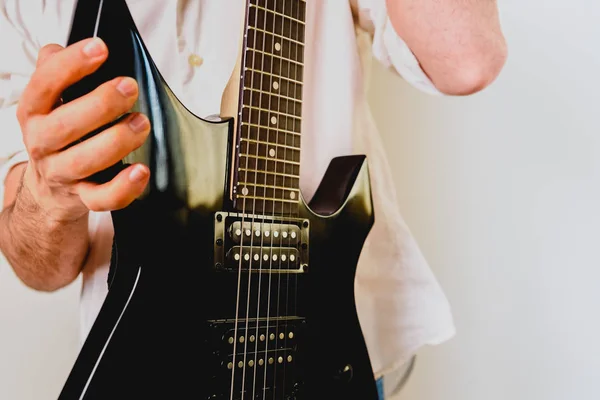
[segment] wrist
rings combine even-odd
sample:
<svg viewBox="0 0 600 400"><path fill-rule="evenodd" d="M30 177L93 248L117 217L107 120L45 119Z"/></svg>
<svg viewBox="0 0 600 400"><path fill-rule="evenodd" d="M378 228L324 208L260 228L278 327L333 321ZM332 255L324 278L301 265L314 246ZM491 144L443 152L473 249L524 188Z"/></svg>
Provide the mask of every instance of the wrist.
<svg viewBox="0 0 600 400"><path fill-rule="evenodd" d="M61 189L54 190L38 180L33 169L28 166L23 174L21 183L15 199L14 208L13 212L32 220L51 230L58 229L62 227L75 224L83 220L87 220L89 212L74 195L67 193L60 193Z"/></svg>

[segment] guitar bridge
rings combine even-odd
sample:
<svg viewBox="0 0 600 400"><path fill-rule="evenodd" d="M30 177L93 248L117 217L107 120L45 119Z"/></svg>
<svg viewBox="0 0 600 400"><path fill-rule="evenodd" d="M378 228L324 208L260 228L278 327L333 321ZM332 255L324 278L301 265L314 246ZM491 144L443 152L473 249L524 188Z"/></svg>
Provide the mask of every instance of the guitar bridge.
<svg viewBox="0 0 600 400"><path fill-rule="evenodd" d="M291 218L283 218L223 212L216 212L214 220L214 268L223 271L243 271L251 273L303 273L307 271L308 265L309 243L309 230L310 224L307 219Z"/></svg>

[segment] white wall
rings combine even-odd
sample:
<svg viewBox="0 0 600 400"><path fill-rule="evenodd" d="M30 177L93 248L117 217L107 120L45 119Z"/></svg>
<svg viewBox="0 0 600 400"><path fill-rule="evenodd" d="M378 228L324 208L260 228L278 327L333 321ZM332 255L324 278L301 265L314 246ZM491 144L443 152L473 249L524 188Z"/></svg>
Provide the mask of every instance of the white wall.
<svg viewBox="0 0 600 400"><path fill-rule="evenodd" d="M457 323L457 337L442 346L426 349L418 359L415 371L399 400L572 400L600 399L600 69L600 2L589 0L501 0L502 23L509 43L509 59L503 74L491 88L475 96L461 99L434 99L418 93L387 74L376 73L372 95L375 114L390 152L401 209L451 302Z"/></svg>
<svg viewBox="0 0 600 400"><path fill-rule="evenodd" d="M448 295L456 315L457 337L446 344L424 350L400 400L588 400L600 398L600 245L600 96L597 91L600 87L600 3L592 0L501 0L502 18L510 53L506 69L493 87L471 98L433 98L416 92L403 82L376 69L371 103L392 157L401 210ZM27 290L9 273L0 274L0 399L36 400L55 399L77 352L77 298L79 282L56 294L44 295Z"/></svg>
<svg viewBox="0 0 600 400"><path fill-rule="evenodd" d="M53 400L57 398L79 350L78 321L78 298L80 286L80 279L61 291L50 294L36 292L24 286L7 266L4 259L0 255L0 321L0 400Z"/></svg>

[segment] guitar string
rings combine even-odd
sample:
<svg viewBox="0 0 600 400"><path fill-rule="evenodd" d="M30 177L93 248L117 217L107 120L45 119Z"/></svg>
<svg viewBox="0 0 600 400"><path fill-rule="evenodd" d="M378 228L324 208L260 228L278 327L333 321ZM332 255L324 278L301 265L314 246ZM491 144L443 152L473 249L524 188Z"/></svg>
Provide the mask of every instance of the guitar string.
<svg viewBox="0 0 600 400"><path fill-rule="evenodd" d="M262 273L264 242L264 223L259 223L259 229L257 230L261 239L259 251L257 252L259 264L257 293L256 329L254 358L252 367L253 368L252 399L255 399L256 389L256 372L259 367L257 364L257 347L260 340L258 333L258 329L260 317L260 307L262 288ZM261 125L263 108L262 102L263 98L263 80L266 75L261 73L259 88L261 89L259 96L259 104L257 112L257 140L260 140ZM265 61L266 35L263 34L261 70L265 69ZM256 191L258 180L258 172L256 172L253 188L253 196L255 201L257 197ZM256 144L255 170L259 171L258 165L259 163L259 145ZM252 75L255 75L256 66L254 62L256 55L256 31L255 33L255 44L253 50L253 68ZM262 201L262 208L261 213L264 222L266 203L266 195L264 195ZM265 180L265 192L268 172L268 161L265 161L264 182ZM249 285L247 304L248 310L247 316L248 318L250 303L250 287ZM265 129L267 134L267 142L270 142L270 130L267 125ZM252 103L248 113L251 124L253 107ZM265 11L264 22L264 26L266 30L267 14ZM255 8L255 18L258 19L259 9ZM248 320L247 318L246 335L248 341ZM256 207L254 207L253 214L256 214ZM249 364L245 362L244 367ZM248 280L251 281L251 275ZM269 98L268 96L270 106L270 95ZM245 392L242 395L242 400Z"/></svg>
<svg viewBox="0 0 600 400"><path fill-rule="evenodd" d="M267 304L264 359L263 382L263 391L262 398L265 399L267 390L267 379L269 368L269 357L268 353L270 336L269 331L270 324L271 298L271 292L273 268L273 251L275 240L273 233L273 225L271 225L271 242L269 260L269 279L267 291ZM275 47L275 21L273 16L272 23L272 28L273 32L269 32L265 22L264 30L266 34L268 31L271 35L271 68L269 72L270 79L269 92L269 99L271 100L271 91L273 89L273 67L274 63L273 51ZM275 156L275 173L273 177L274 182L273 189L272 212L271 212L274 222L276 212L275 205L276 207L275 197L277 182L278 146L274 146ZM276 124L275 130L275 143L279 143L279 131ZM278 104L276 112L279 116L280 106L280 93L277 97ZM265 1L265 20L269 9L268 5ZM285 185L285 176L282 176L283 188ZM275 381L273 380L272 386L274 390ZM269 111L272 106L269 100ZM269 112L267 110L267 117L269 117ZM263 51L267 50L263 46ZM270 136L271 130L268 130ZM277 232L281 233L278 228Z"/></svg>
<svg viewBox="0 0 600 400"><path fill-rule="evenodd" d="M290 274L290 259L288 255L287 262L287 269L288 273L286 281L286 315L289 315L289 291L290 279L294 280L295 291L294 296L294 315L297 315L297 296L298 274ZM305 37L306 33L304 28L304 34L300 37L301 22L303 22L301 15L301 9L303 2L299 0L295 0L298 5L295 18L300 22L290 23L290 36L293 37L292 33L293 25L296 25L296 40L305 43ZM284 353L283 387L282 394L285 394L285 388L287 380L286 375L288 364L293 363L290 367L293 375L295 365L293 357L290 362ZM303 82L304 72L303 64L293 66L295 73L294 79L299 82ZM303 52L304 48L300 49L298 44L294 44L294 58L292 55L292 48L289 49L289 58L300 61L299 50ZM294 84L294 98L298 99L302 97L302 86L298 84ZM284 349L288 349L288 341L289 333L293 331L288 329L288 332L284 332ZM302 132L301 126L302 120L302 102L300 105L300 120L298 123L300 127L299 131ZM301 227L298 239L299 244L301 249L302 243ZM291 243L291 234L288 238L288 248L292 248ZM301 257L299 256L297 262L301 268ZM298 203L300 200L300 189L298 192ZM290 206L290 220L292 216L292 210ZM296 128L296 122L294 122L292 127ZM292 357L291 351L288 357ZM303 138L300 134L300 140ZM302 61L305 61L303 56ZM300 170L297 174L300 175ZM286 124L286 131L288 129Z"/></svg>
<svg viewBox="0 0 600 400"><path fill-rule="evenodd" d="M236 303L236 311L234 329L232 366L231 368L232 372L230 392L230 400L234 399L236 362L238 337L239 315L241 292L242 268L244 244L244 227L246 207L246 197L244 197L242 201L242 214L240 230L241 230L240 239L240 253L238 268L237 296ZM249 19L250 0L246 0L246 21L245 38L247 38ZM238 127L241 137L243 133L242 126L242 115L238 115ZM246 157L246 164L244 181L248 183L248 157ZM243 56L243 64L245 70L245 67L247 52ZM249 103L252 104L253 91L251 90ZM244 86L243 90L245 90L245 78L242 73L242 78L244 82ZM246 40L244 40L244 45L247 46ZM251 88L252 86L252 77L251 78ZM242 368L246 368L244 364ZM256 43L256 36L254 40ZM242 395L243 393L243 386L242 388Z"/></svg>
<svg viewBox="0 0 600 400"><path fill-rule="evenodd" d="M256 202L257 198L254 188L253 197L252 216L249 230L251 237L249 256L248 279L246 305L245 327L244 331L245 335L241 388L242 392L241 400L243 400L246 392L246 375L248 364L247 358L249 322L250 318L250 306L252 283L252 264L255 260L254 245L254 231L256 212ZM257 187L259 170L258 165L258 158L255 158L255 164L254 180L252 183L253 188ZM250 125L252 122L252 109L253 103L251 96L250 106L248 114ZM256 132L257 138L260 138L261 129L260 118L256 127ZM256 59L256 51L253 50L252 65L254 70ZM258 98L259 100L259 109L262 109L262 92L259 92ZM263 82L264 74L260 74L259 88L263 88ZM259 13L257 8L255 14L255 27L257 26ZM264 53L261 53L261 69L264 69ZM252 71L251 88L254 88L254 71ZM248 165L250 153L246 154L246 165ZM256 35L255 33L253 49L256 49ZM262 239L261 228L258 231L261 237L261 250L262 248ZM266 12L263 21L266 28ZM263 34L263 49L265 44L265 37ZM250 130L252 129L249 125L248 132L250 138ZM262 265L262 259L259 259L259 265ZM258 292L260 297L260 285L259 283ZM250 1L249 10L252 6L252 1ZM259 280L261 276L261 272L259 270ZM255 323L258 323L258 315ZM246 196L243 192L244 197L245 202ZM258 156L258 146L257 148L257 154ZM248 182L247 178L244 182Z"/></svg>
<svg viewBox="0 0 600 400"><path fill-rule="evenodd" d="M272 392L274 398L277 391L277 366L278 352L277 339L279 322L279 318L275 322L276 327L275 332L275 342L273 356L273 377ZM281 258L283 251L281 244L281 238L285 230L283 223L280 233L280 242L277 262L278 276L277 274L278 286L282 275L281 266ZM283 78L282 63L283 59L282 56L279 60L279 75ZM277 104L277 111L279 112L281 108L281 97L278 97ZM279 296L277 296L277 309L276 313L277 317L281 316L279 312ZM276 31L276 20L277 16L273 16L273 30ZM285 204L282 200L281 209L281 214L284 215ZM282 38L286 38L283 31L284 22L282 18L282 31L280 34ZM282 187L286 187L285 183L286 177L282 177ZM285 189L282 189L282 199L285 195ZM281 40L281 50L285 41ZM273 203L274 210L276 206L276 200ZM285 113L288 114L287 102ZM283 7L285 7L285 0L283 0ZM286 131L284 134L286 138L288 134ZM274 10L278 9L274 4ZM280 122L278 119L278 128ZM284 173L285 171L285 164L284 166ZM284 160L285 159L285 152L284 155Z"/></svg>
<svg viewBox="0 0 600 400"><path fill-rule="evenodd" d="M281 279L284 275L286 280L289 280L289 271L283 272L282 267L282 260L281 253L285 252L280 250L280 256L278 260L278 268L280 272L278 275L277 292L277 315L280 316L281 284ZM281 357L279 349L280 321L276 320L275 339L274 370L273 382L277 382L277 373L279 358ZM288 133L288 129L287 122L289 117L285 117L285 132L285 138L284 159L287 159ZM281 26L281 37L286 38L285 33L285 17L282 17ZM282 196L281 208L283 217L285 217L285 191ZM280 238L279 248L284 250L284 235L282 231ZM286 115L294 115L294 112L290 113L289 107L290 101L286 99ZM272 398L275 400L278 388L274 386ZM288 61L288 67L287 71L289 76L292 68L292 63ZM280 58L280 73L282 73L283 55ZM285 15L285 8L286 0L283 0L283 10L282 14ZM291 49L292 44L291 40L289 40L288 47ZM286 86L288 90L292 82L288 82ZM291 32L291 21L290 23L290 34L289 38L292 39ZM290 203L290 218L291 216L292 203ZM289 231L287 235L289 241L290 234ZM291 226L291 219L287 220L290 224ZM293 106L295 112L295 104ZM283 51L283 46L281 48Z"/></svg>
<svg viewBox="0 0 600 400"><path fill-rule="evenodd" d="M94 38L97 37L99 28L100 20L103 8L104 0L100 0L98 12L97 14L95 26L93 36Z"/></svg>

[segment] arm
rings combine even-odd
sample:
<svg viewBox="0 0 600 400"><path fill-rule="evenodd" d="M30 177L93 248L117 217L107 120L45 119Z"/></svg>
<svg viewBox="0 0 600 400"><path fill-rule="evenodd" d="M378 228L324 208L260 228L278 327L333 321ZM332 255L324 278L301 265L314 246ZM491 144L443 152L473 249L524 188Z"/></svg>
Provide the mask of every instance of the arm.
<svg viewBox="0 0 600 400"><path fill-rule="evenodd" d="M415 55L423 69L436 87L443 93L451 95L468 95L479 91L486 87L497 77L504 65L507 55L507 47L500 26L496 0L386 0L389 18L397 34L404 40Z"/></svg>
<svg viewBox="0 0 600 400"><path fill-rule="evenodd" d="M0 215L0 248L18 276L27 286L40 291L52 291L64 286L73 281L79 273L87 255L89 244L87 213L74 221L51 221L38 205L27 187L23 185L23 177L28 163L23 163L11 168L5 180L4 208Z"/></svg>
<svg viewBox="0 0 600 400"><path fill-rule="evenodd" d="M150 130L148 119L143 115L134 113L124 120L89 139L68 147L78 139L129 111L137 98L137 83L129 78L117 78L100 86L92 92L67 104L56 106L61 93L68 87L99 68L108 55L107 47L99 40L84 40L65 49L57 45L46 46L40 51L36 68L19 98L16 113L19 128L16 133L22 135L21 142L25 144L28 160L11 168L4 180L5 193L2 200L4 209L0 215L0 248L18 276L25 284L37 290L52 291L65 286L76 278L85 262L89 248L88 221L89 211L111 211L125 207L142 193L148 181L149 173L147 167L137 164L128 167L106 184L94 184L84 179L114 164L142 145ZM4 134L16 134L10 130Z"/></svg>

